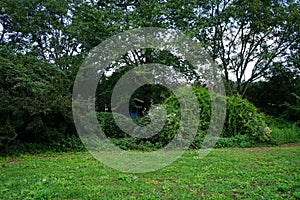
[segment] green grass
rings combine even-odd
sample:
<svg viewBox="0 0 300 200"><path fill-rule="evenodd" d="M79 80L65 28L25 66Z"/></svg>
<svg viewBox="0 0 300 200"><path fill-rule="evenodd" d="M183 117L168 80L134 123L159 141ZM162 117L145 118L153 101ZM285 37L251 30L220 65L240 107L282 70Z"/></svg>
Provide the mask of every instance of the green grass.
<svg viewBox="0 0 300 200"><path fill-rule="evenodd" d="M271 139L271 143L279 145L282 144L294 142L300 142L300 129L294 124L293 126L289 127L280 128L272 127L272 131L270 141Z"/></svg>
<svg viewBox="0 0 300 200"><path fill-rule="evenodd" d="M276 118L271 116L265 116L267 124L270 128L272 132L271 131L270 138L270 143L272 144L279 145L287 143L295 143L300 142L300 128L298 123L296 122L293 123L284 119L280 118Z"/></svg>
<svg viewBox="0 0 300 200"><path fill-rule="evenodd" d="M216 149L203 159L199 159L195 151L189 151L171 165L158 171L142 174L130 174L120 172L105 166L95 159L88 153L67 153L59 155L44 155L0 158L0 199L300 199L300 145L290 147L270 147L241 149L237 148L225 149Z"/></svg>

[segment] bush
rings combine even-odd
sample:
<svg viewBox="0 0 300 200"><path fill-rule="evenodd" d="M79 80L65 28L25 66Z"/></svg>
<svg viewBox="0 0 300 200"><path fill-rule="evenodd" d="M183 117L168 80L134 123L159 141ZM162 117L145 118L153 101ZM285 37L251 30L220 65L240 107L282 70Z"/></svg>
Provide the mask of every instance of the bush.
<svg viewBox="0 0 300 200"><path fill-rule="evenodd" d="M291 143L300 142L300 130L295 124L293 127L289 128L280 128L274 127L272 128L272 132L270 140L272 144L281 145L279 144Z"/></svg>
<svg viewBox="0 0 300 200"><path fill-rule="evenodd" d="M127 135L124 131L120 129L120 128L116 123L113 114L109 112L97 112L96 114L102 130L108 138L117 138L119 139L128 137L127 136ZM132 119L127 117L124 115L115 113L117 114L115 114L120 120L121 118L124 122L124 123L128 122L127 124L130 122L128 121Z"/></svg>
<svg viewBox="0 0 300 200"><path fill-rule="evenodd" d="M161 131L157 134L149 138L141 138L133 137L121 130L115 122L113 114L109 112L98 112L97 117L100 124L101 129L105 134L111 141L113 143L121 148L125 150L153 150L158 149L162 147L168 143L174 136L177 133L179 122L177 123L169 118L167 119L166 124ZM140 126L144 126L150 123L150 118L147 116L140 118L132 119L121 114L115 114L115 116L122 119L124 123L129 124L129 120L134 122ZM133 131L137 131L139 130L130 129ZM173 117L172 119L176 120L178 119ZM142 134L144 133L139 133Z"/></svg>
<svg viewBox="0 0 300 200"><path fill-rule="evenodd" d="M264 115L257 110L254 105L238 96L231 96L226 98L227 104L226 113L226 117L224 127L220 137L226 138L230 138L237 137L245 135L250 140L258 142L264 142L269 141L270 137L271 130L267 126L265 122ZM195 140L197 144L193 145L199 147L199 141L201 141L205 135L210 123L211 113L211 103L210 94L208 90L204 88L200 87L193 87L194 90L199 102L200 116L200 120L197 138ZM179 121L180 115L180 111L179 104L175 96L171 96L166 102L167 106L170 111L174 112Z"/></svg>
<svg viewBox="0 0 300 200"><path fill-rule="evenodd" d="M285 111L282 112L280 116L282 118L288 120L292 122L296 122L300 128L300 96L295 94L295 93L290 94L295 98L295 100L294 104L288 103L286 102L282 105L285 107Z"/></svg>
<svg viewBox="0 0 300 200"><path fill-rule="evenodd" d="M11 145L15 146L18 143L43 143L47 144L58 141L75 133L71 111L71 94L69 90L69 84L67 75L56 67L42 60L37 59L33 56L27 55L28 56L13 54L4 49L0 49L0 114L0 149L6 149Z"/></svg>
<svg viewBox="0 0 300 200"><path fill-rule="evenodd" d="M227 107L226 120L224 125L224 129L222 135L224 137L233 137L241 135L245 135L249 136L253 140L260 142L264 142L269 141L270 137L271 130L266 126L264 115L261 113L259 113L255 106L246 100L238 96L227 97Z"/></svg>
<svg viewBox="0 0 300 200"><path fill-rule="evenodd" d="M236 146L245 147L252 146L256 143L269 141L271 131L267 126L265 122L264 115L258 112L256 108L252 104L238 96L233 97L226 97L227 103L227 113L223 131L219 140L216 145L216 147L223 147ZM113 118L112 113L98 113L97 115L101 126L106 135L110 138L113 143L126 150L130 149L151 150L163 147L176 137L181 124L180 118L181 116L181 112L178 99L174 95L165 100L163 105L167 112L167 117L166 122L162 130L152 137L143 139L132 137L124 132L118 127ZM207 89L203 88L193 88L199 102L200 118L197 134L190 148L200 148L210 123L211 109L210 95ZM183 138L178 139L178 147L183 146L187 141L190 131L188 126L185 126L183 132ZM150 123L150 119L147 114L145 117L134 119L134 122L142 126L144 126ZM125 123L132 119L122 115L116 115L124 120ZM183 96L186 94L184 89L179 89L179 93ZM160 118L160 116L157 116L153 119ZM189 101L189 97L184 99Z"/></svg>
<svg viewBox="0 0 300 200"><path fill-rule="evenodd" d="M12 143L4 149L0 149L0 155L17 155L15 156L22 154L36 154L49 152L50 153L72 152L86 151L86 149L82 143L80 138L77 136L69 136L67 137L61 138L60 140L42 143L25 142L21 143L16 141Z"/></svg>

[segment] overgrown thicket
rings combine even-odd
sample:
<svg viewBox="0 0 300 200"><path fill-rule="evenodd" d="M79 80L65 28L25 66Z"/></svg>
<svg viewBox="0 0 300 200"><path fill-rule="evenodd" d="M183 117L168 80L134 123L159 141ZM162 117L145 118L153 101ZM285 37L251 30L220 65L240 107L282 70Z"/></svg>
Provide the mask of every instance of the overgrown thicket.
<svg viewBox="0 0 300 200"><path fill-rule="evenodd" d="M225 99L227 103L226 113L226 117L223 130L220 134L221 140L216 145L220 147L229 146L250 146L270 142L271 130L266 123L264 114L259 112L254 105L238 96L231 96L227 97L219 97ZM181 108L176 96L174 95L167 98L163 104L167 112L167 120L162 130L158 134L147 139L141 139L132 137L124 132L117 126L111 113L99 113L98 116L102 129L109 138L123 149L146 149L161 148L170 142L175 136L177 134L181 124ZM211 116L211 94L205 87L192 87L197 97L199 104L200 119L196 136L190 148L201 148L203 140L205 137L210 124ZM133 120L139 125L144 126L151 122L148 115ZM185 134L190 134L189 130L185 130L181 142L185 142ZM185 90L180 88L180 92L184 97ZM178 147L183 144L179 142ZM126 120L126 116L121 117ZM161 116L156 116L156 118L161 118ZM133 119L127 118L128 121Z"/></svg>

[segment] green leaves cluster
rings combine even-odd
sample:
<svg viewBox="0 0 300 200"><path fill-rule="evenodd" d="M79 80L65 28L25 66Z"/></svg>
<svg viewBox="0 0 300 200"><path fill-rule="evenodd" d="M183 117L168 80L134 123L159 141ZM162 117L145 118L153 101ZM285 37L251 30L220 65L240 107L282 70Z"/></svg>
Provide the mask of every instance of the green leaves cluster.
<svg viewBox="0 0 300 200"><path fill-rule="evenodd" d="M224 127L220 137L233 137L240 136L244 135L249 137L249 139L258 142L266 142L269 140L271 131L267 126L265 122L264 115L257 110L254 105L239 96L228 96L230 97L225 97L227 102L226 117ZM198 137L202 138L205 137L207 129L209 128L211 117L211 99L210 95L213 95L206 88L200 87L193 87L195 93L199 102L200 115L200 119L198 133ZM170 98L166 100L166 105L170 112L176 113L173 115L177 122L180 122L180 108L175 96L171 96Z"/></svg>
<svg viewBox="0 0 300 200"><path fill-rule="evenodd" d="M270 135L272 131L266 124L264 115L257 110L254 105L238 96L231 97L224 97L227 102L226 118L223 130L220 135L221 139L216 145L220 147L225 146L248 146L257 143L270 142ZM182 111L177 96L173 95L167 98L163 104L167 112L167 119L163 129L153 136L147 139L146 138L142 139L132 137L124 132L117 126L111 113L99 113L98 116L102 129L109 138L117 145L124 149L141 149L146 150L160 148L166 145L173 139L178 139L178 148L183 146L191 133L187 126L184 127L182 138L176 138L182 127L182 118L181 120ZM206 88L200 87L192 87L197 97L199 105L200 117L197 134L192 143L190 148L200 148L203 144L203 140L211 123L211 94ZM144 116L145 117L134 119L134 120L139 126L143 126L147 125L151 122L148 115ZM186 94L184 89L179 89L180 94ZM121 115L119 116L125 120L133 120ZM157 120L161 118L161 116L156 116Z"/></svg>
<svg viewBox="0 0 300 200"><path fill-rule="evenodd" d="M71 114L71 105L70 86L68 78L65 74L56 67L44 61L37 59L33 56L16 55L2 49L0 52L0 71L2 72L0 76L0 108L1 112L0 121L0 144L2 149L14 140L21 142L30 142L43 143L52 142L73 132L73 128Z"/></svg>

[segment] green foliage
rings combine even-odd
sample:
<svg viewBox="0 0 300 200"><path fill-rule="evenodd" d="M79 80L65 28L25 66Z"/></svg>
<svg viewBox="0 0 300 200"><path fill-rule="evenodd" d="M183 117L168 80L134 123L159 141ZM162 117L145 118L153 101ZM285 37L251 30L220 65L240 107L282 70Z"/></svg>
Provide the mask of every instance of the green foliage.
<svg viewBox="0 0 300 200"><path fill-rule="evenodd" d="M82 152L86 151L86 149L82 143L80 138L77 136L69 136L67 137L66 137L55 140L46 143L26 142L13 142L5 147L5 149L1 149L0 154L0 156L13 156L30 155L34 155L47 153L52 154L66 152Z"/></svg>
<svg viewBox="0 0 300 200"><path fill-rule="evenodd" d="M69 90L69 81L67 76L60 70L48 63L30 56L25 56L18 54L11 54L3 47L0 52L0 71L2 72L0 76L0 109L1 113L0 120L0 142L2 151L13 140L20 142L28 142L45 143L54 141L58 141L66 136L74 133L74 128L72 124L71 111L71 98Z"/></svg>
<svg viewBox="0 0 300 200"><path fill-rule="evenodd" d="M117 145L121 148L127 150L138 150L147 151L161 148L173 139L174 135L176 134L179 127L179 123L174 122L173 120L177 120L176 118L168 119L165 125L162 130L155 135L147 139L141 139L133 137L123 131L119 127L115 122L114 116L109 112L101 112L97 113L97 117L101 126L102 130L105 134L113 143ZM121 114L115 114L118 118L122 118L125 125L129 124L129 121L133 120L137 125L142 126L149 125L150 121L149 115L141 118L132 119ZM141 134L143 133L138 132Z"/></svg>
<svg viewBox="0 0 300 200"><path fill-rule="evenodd" d="M87 52L107 38L124 30L146 26L162 27L180 30L201 41L208 51L220 66L224 73L229 93L238 93L243 96L250 83L270 72L270 67L278 67L271 76L269 83L258 88L254 88L250 100L262 110L294 121L299 119L299 80L295 85L290 77L298 71L293 71L299 65L299 3L292 1L283 3L279 1L250 1L241 0L217 1L189 1L185 0L175 1L118 1L105 0L101 1L31 0L7 0L1 1L0 38L0 143L1 151L7 151L12 148L26 143L28 149L33 144L60 144L75 132L71 112L71 89L77 69ZM110 96L114 85L123 74L134 66L146 63L159 63L170 66L184 74L187 82L200 81L200 78L188 62L173 55L169 52L152 49L136 49L129 52L109 68L115 72L112 76L106 77L101 81L97 90L97 111L104 111L105 105L110 105ZM268 141L270 131L264 123L264 118L252 105L238 97L227 97L228 107L225 128L222 134L223 138L236 138L227 140L221 146L248 138L254 141ZM147 139L137 139L129 137L118 128L109 114L104 114L101 124L111 139L127 148L134 149L147 147L152 148L160 147L168 143L175 135L180 125L180 111L177 100L171 96L164 104L168 113L166 126L157 135ZM194 88L199 101L201 116L197 141L201 142L209 125L210 115L210 97L206 90ZM135 96L144 96L147 110L154 103L161 103L171 94L159 87L147 86L136 92ZM137 124L145 125L149 123L149 116L135 120ZM254 65L252 74L248 80L244 79L248 67ZM232 82L229 77L233 71L237 82ZM268 95L260 95L257 99L257 90L261 94L269 90ZM138 143L145 147L134 146ZM290 67L293 73L288 72ZM184 130L187 134L190 130Z"/></svg>
<svg viewBox="0 0 300 200"><path fill-rule="evenodd" d="M0 139L0 147L5 147L6 149L8 145L16 139L17 135L17 134L14 127L12 125L10 121L9 115L5 123L5 120L4 122L0 128L0 134L1 132Z"/></svg>
<svg viewBox="0 0 300 200"><path fill-rule="evenodd" d="M288 128L282 128L272 127L272 132L270 140L271 143L274 144L278 145L282 144L291 143L300 142L300 128L296 126L296 124L295 123L292 127Z"/></svg>
<svg viewBox="0 0 300 200"><path fill-rule="evenodd" d="M285 109L280 116L281 117L290 121L296 122L298 125L299 127L300 125L300 96L295 94L296 93L291 93L294 97L295 101L290 103L286 102L284 104ZM300 84L300 80L298 81L299 83L297 84Z"/></svg>
<svg viewBox="0 0 300 200"><path fill-rule="evenodd" d="M226 138L223 137L219 138L215 146L216 148L233 147L241 147L243 148L257 146L257 144L253 141L252 141L250 137L246 135L240 135L238 136Z"/></svg>
<svg viewBox="0 0 300 200"><path fill-rule="evenodd" d="M256 108L251 103L237 96L235 97L226 97L227 103L227 113L223 131L221 134L221 138L216 145L216 147L222 147L237 146L244 147L255 146L256 143L269 142L270 139L271 129L266 125L264 115L258 112ZM121 130L117 125L111 113L98 113L97 116L103 131L114 143L124 149L153 150L166 145L173 139L180 129L181 123L181 111L178 100L175 95L171 95L163 104L167 112L167 118L164 127L155 135L147 139L141 139L132 137ZM190 148L198 148L202 146L202 143L211 120L211 102L210 95L207 89L201 87L199 88L193 88L198 100L200 113L200 118L197 135ZM150 124L150 119L149 115L143 116L145 117L133 119L134 122L140 126L144 126ZM190 133L189 127L185 127L183 134L183 138L180 138L180 143L178 143L178 148L187 141L187 137ZM119 116L128 124L132 119L120 114ZM180 93L185 96L185 89L179 89ZM155 116L154 118L160 119L160 116ZM190 98L184 98L188 100Z"/></svg>
<svg viewBox="0 0 300 200"><path fill-rule="evenodd" d="M265 122L264 115L258 112L254 105L250 103L246 100L238 96L227 97L227 116L226 121L224 127L224 131L222 135L224 137L229 137L241 135L247 135L256 140L262 142L268 141L270 136L271 130L267 126Z"/></svg>
<svg viewBox="0 0 300 200"><path fill-rule="evenodd" d="M272 130L271 136L270 139L270 143L273 144L278 145L287 143L291 143L300 142L300 129L299 125L295 122L293 123L282 118L276 118L268 116L266 119L267 123Z"/></svg>
<svg viewBox="0 0 300 200"><path fill-rule="evenodd" d="M282 117L288 120L293 121L297 121L297 119L300 119L300 115L299 110L297 112L297 106L299 109L299 98L296 97L300 95L300 81L299 70L295 70L292 68L284 68L284 66L279 64L272 66L268 75L264 81L259 81L249 85L249 87L246 93L246 98L262 111L267 114L276 117Z"/></svg>
<svg viewBox="0 0 300 200"><path fill-rule="evenodd" d="M238 96L231 96L227 97L226 96L227 104L226 118L222 134L220 135L223 137L228 138L245 135L251 140L259 142L265 142L269 140L270 135L271 131L265 123L264 116L258 112L254 105L250 103L246 100ZM208 128L210 123L211 109L211 103L210 94L207 89L201 87L199 88L193 87L194 90L199 102L200 116L200 120L198 132L198 137L202 138L205 136L205 132ZM175 96L171 96L166 102L169 108L176 114L175 116L179 117L178 113L179 111L179 104L175 100ZM200 147L198 144L196 146Z"/></svg>
<svg viewBox="0 0 300 200"><path fill-rule="evenodd" d="M123 132L118 126L115 122L113 114L110 112L98 112L97 115L97 119L99 120L100 126L107 137L112 138L118 138L120 139L126 137L126 133ZM124 120L124 122L131 120L131 118L129 118L121 114L115 114L117 115Z"/></svg>
<svg viewBox="0 0 300 200"><path fill-rule="evenodd" d="M3 28L0 34L0 44L12 46L12 50L15 52L33 55L38 58L42 58L47 61L53 63L58 67L63 70L69 69L77 63L80 58L78 50L81 46L79 41L74 36L75 33L70 24L71 20L70 16L72 8L71 3L65 0L29 0L7 0L0 3L2 9L0 10L1 17L2 15L0 22Z"/></svg>
<svg viewBox="0 0 300 200"><path fill-rule="evenodd" d="M205 43L213 59L218 60L218 64L224 73L225 82L230 94L239 94L243 96L247 90L249 84L262 77L266 74L274 63L279 62L282 64L281 68L286 68L293 67L286 64L289 62L289 55L298 51L292 46L298 46L299 42L299 24L298 15L300 8L300 4L295 1L288 1L284 3L278 0L254 1L239 0L219 1L209 0L195 10L200 12L199 16L194 16L197 26L192 26L188 32L192 32L197 38ZM234 76L236 88L231 85L231 75ZM193 16L193 14L188 14L185 16ZM248 69L252 72L247 74Z"/></svg>

